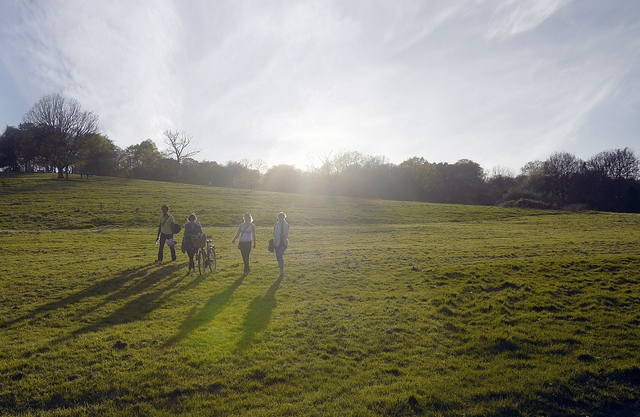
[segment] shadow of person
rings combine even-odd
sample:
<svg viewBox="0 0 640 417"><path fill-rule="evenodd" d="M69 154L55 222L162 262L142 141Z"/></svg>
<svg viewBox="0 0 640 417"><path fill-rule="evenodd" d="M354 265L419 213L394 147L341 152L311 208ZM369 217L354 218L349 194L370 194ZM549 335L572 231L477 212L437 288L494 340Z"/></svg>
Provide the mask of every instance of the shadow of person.
<svg viewBox="0 0 640 417"><path fill-rule="evenodd" d="M97 331L105 327L120 324L139 321L148 316L152 311L160 306L168 294L174 293L176 289L185 278L181 276L175 277L167 281L162 281L162 285L159 285L167 272L162 271L158 271L148 275L145 279L134 285L119 298L130 300L101 319L91 324L73 332L74 335Z"/></svg>
<svg viewBox="0 0 640 417"><path fill-rule="evenodd" d="M193 308L192 313L182 323L177 334L166 341L166 345L174 344L183 339L196 329L211 321L220 313L231 298L233 294L242 283L244 279L244 275L235 281L231 286L222 292L211 297L204 307L197 312Z"/></svg>
<svg viewBox="0 0 640 417"><path fill-rule="evenodd" d="M86 309L85 314L91 310L96 309L108 301L112 301L124 298L151 285L161 279L170 275L174 271L171 269L165 270L161 270L153 272L153 264L127 270L109 279L95 282L87 287L58 300L53 301L40 306L23 315L6 321L0 324L0 328L6 328L21 322L30 320L53 311L66 308L69 306L77 305L88 299L102 299L106 300L90 308ZM151 275L151 279L143 279Z"/></svg>
<svg viewBox="0 0 640 417"><path fill-rule="evenodd" d="M175 264L168 267L164 267L156 270L151 269L144 273L137 273L137 279L130 281L127 285L120 288L102 299L102 301L89 308L79 311L79 314L85 315L110 303L120 300L129 299L135 297L141 297L136 302L147 299L150 295L144 294L161 285L167 286L163 291L153 291L148 294L162 295L162 293L176 287L179 283L183 281L185 277L176 278L172 278L173 274L183 267L179 265ZM130 315L135 317L138 312L134 311L133 307ZM141 304L144 310L148 304ZM170 281L165 280L170 277ZM151 302L154 302L152 297ZM129 314L124 317L129 317Z"/></svg>
<svg viewBox="0 0 640 417"><path fill-rule="evenodd" d="M266 328L270 320L273 311L277 305L276 294L282 281L281 276L268 290L264 297L257 297L250 303L248 312L245 318L243 325L244 333L242 338L238 341L237 348L239 350L246 349L254 339L256 334Z"/></svg>
<svg viewBox="0 0 640 417"><path fill-rule="evenodd" d="M77 316L83 317L98 313L99 317L83 319L81 323L89 323L68 333L61 329L56 338L49 340L44 338L39 340L39 346L34 346L34 352L38 352L81 335L102 330L102 329L122 324L142 320L173 294L181 290L181 284L185 278L173 275L181 268L177 265L169 268L155 269L157 268L141 267L125 271L118 276L92 285L61 300L46 304L27 314L2 325L9 325L44 315L53 310L65 308L75 303L89 304L86 299L97 298L95 303L76 311ZM105 315L99 313L101 308L106 306L119 306Z"/></svg>

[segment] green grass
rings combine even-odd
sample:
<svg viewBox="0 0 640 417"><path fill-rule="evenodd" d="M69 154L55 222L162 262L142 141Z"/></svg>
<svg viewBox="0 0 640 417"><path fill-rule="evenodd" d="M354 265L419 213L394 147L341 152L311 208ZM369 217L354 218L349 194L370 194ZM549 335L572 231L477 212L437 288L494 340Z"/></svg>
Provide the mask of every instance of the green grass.
<svg viewBox="0 0 640 417"><path fill-rule="evenodd" d="M49 175L0 176L0 414L26 416L118 415L321 416L585 416L638 415L640 411L640 309L640 215L558 212L305 196L105 178L59 181ZM155 238L160 205L167 203L178 220L194 210L219 251L217 274L187 275L186 255L179 254L179 262L156 264ZM244 210L252 213L257 225L258 247L252 254L252 273L243 279L240 253L231 241ZM275 258L265 249L278 211L285 210L291 225L290 247L286 254L286 277L280 281Z"/></svg>

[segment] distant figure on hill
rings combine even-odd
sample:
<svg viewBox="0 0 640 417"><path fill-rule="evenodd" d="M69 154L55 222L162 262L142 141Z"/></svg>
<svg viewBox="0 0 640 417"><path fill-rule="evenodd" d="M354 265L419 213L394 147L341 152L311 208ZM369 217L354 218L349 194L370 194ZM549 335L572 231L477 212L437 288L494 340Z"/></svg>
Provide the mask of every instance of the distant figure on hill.
<svg viewBox="0 0 640 417"><path fill-rule="evenodd" d="M244 271L243 275L248 275L250 271L249 260L249 256L251 251L252 243L253 241L253 248L256 248L256 235L252 217L249 212L245 212L243 218L244 218L244 222L240 224L237 232L231 242L235 244L236 239L240 238L238 246L241 252L244 264Z"/></svg>
<svg viewBox="0 0 640 417"><path fill-rule="evenodd" d="M278 221L274 224L273 238L274 242L275 250L274 250L280 271L280 278L284 278L284 253L288 246L289 224L285 221L286 215L283 211L278 214Z"/></svg>
<svg viewBox="0 0 640 417"><path fill-rule="evenodd" d="M184 227L184 233L181 248L182 253L186 252L189 258L189 273L193 270L195 271L194 255L198 251L194 244L193 239L200 234L204 232L201 225L197 220L195 213L191 213L188 217L188 220Z"/></svg>
<svg viewBox="0 0 640 417"><path fill-rule="evenodd" d="M170 239L173 243L173 232L174 220L173 216L169 213L169 209L167 205L163 205L161 208L163 214L159 219L158 236L156 243L160 244L159 246L157 262L161 262L163 259L163 250L165 242ZM172 261L176 261L176 256L175 245L168 245L170 248L172 257Z"/></svg>

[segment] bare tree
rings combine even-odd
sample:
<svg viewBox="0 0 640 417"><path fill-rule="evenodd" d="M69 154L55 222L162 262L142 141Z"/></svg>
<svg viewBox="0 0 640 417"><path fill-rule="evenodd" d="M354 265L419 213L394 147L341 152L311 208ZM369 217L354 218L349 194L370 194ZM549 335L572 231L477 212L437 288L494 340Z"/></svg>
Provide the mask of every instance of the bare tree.
<svg viewBox="0 0 640 417"><path fill-rule="evenodd" d="M41 97L24 117L23 122L32 124L37 129L47 134L42 135L43 140L50 142L51 146L47 147L52 154L48 156L58 169L58 178L64 178L63 170L66 174L68 180L69 167L76 162L84 142L94 135L98 133L98 116L92 112L82 110L78 100L67 98L60 94L52 94Z"/></svg>
<svg viewBox="0 0 640 417"><path fill-rule="evenodd" d="M199 153L201 150L186 151L191 144L193 136L189 135L184 131L180 131L165 130L164 134L165 138L165 143L171 147L171 152L176 158L178 165L185 159L193 156Z"/></svg>
<svg viewBox="0 0 640 417"><path fill-rule="evenodd" d="M257 171L262 175L266 173L269 169L268 165L265 161L260 159L256 159L256 160L251 161L249 165L249 168Z"/></svg>
<svg viewBox="0 0 640 417"><path fill-rule="evenodd" d="M615 180L626 179L624 180L637 179L640 172L640 160L635 155L633 151L627 148L609 151L605 151L598 154L591 158L587 163L587 167L591 170L598 173L603 177Z"/></svg>
<svg viewBox="0 0 640 417"><path fill-rule="evenodd" d="M507 167L496 165L497 166L493 166L490 170L486 172L486 176L493 179L498 178L515 178L515 176L513 170Z"/></svg>

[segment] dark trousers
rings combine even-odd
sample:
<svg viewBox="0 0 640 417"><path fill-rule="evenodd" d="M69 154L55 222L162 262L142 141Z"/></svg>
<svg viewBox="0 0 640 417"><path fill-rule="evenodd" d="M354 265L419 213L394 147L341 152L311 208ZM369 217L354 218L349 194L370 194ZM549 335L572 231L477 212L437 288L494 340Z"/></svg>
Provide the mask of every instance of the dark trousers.
<svg viewBox="0 0 640 417"><path fill-rule="evenodd" d="M275 253L278 264L281 274L285 273L284 272L284 252L286 251L287 247L286 245L282 244L281 245L275 248Z"/></svg>
<svg viewBox="0 0 640 417"><path fill-rule="evenodd" d="M158 256L158 261L162 261L163 259L163 250L166 240L173 238L173 234L167 234L161 233L160 238ZM172 259L174 262L176 260L176 256L175 245L174 247L170 247L170 248Z"/></svg>
<svg viewBox="0 0 640 417"><path fill-rule="evenodd" d="M241 252L244 264L244 272L247 273L250 271L249 260L249 256L251 251L252 243L251 241L247 241L245 242L241 241L238 246Z"/></svg>
<svg viewBox="0 0 640 417"><path fill-rule="evenodd" d="M189 259L189 270L194 269L195 271L194 257L197 251L198 250L194 248L190 248L185 252L187 252Z"/></svg>

